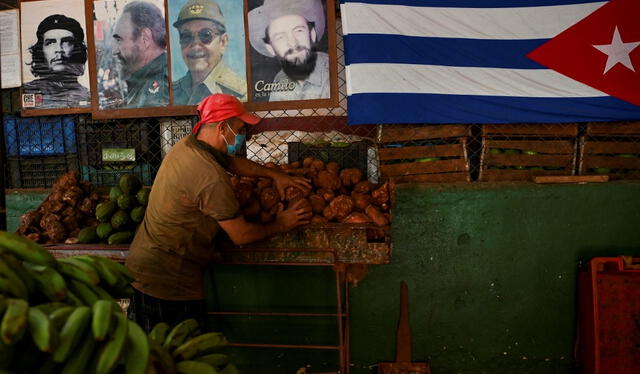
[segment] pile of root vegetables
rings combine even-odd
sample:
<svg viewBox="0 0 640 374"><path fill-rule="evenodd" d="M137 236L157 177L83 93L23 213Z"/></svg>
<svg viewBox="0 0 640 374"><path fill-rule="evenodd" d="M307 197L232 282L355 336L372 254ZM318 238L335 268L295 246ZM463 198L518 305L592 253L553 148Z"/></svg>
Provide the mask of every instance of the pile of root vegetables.
<svg viewBox="0 0 640 374"><path fill-rule="evenodd" d="M268 223L274 220L278 210L302 200L311 207L313 214L311 224L318 224L331 222L350 223L370 223L380 226L387 226L390 221L390 190L388 182L378 185L369 182L360 170L356 168L341 169L338 163L332 162L327 163L313 158L306 158L301 162L297 161L290 164L278 165L271 163L264 164L270 168L277 168L290 175L304 177L311 181L312 189L304 190L294 187L288 187L285 192L285 199L281 201L279 193L270 178L232 177L231 181L245 218L250 221Z"/></svg>
<svg viewBox="0 0 640 374"><path fill-rule="evenodd" d="M95 217L95 207L101 200L96 190L89 182L81 181L77 172L68 172L59 178L53 186L51 194L42 202L38 208L23 215L17 232L38 243L63 243L66 239L76 237L83 227L99 224Z"/></svg>

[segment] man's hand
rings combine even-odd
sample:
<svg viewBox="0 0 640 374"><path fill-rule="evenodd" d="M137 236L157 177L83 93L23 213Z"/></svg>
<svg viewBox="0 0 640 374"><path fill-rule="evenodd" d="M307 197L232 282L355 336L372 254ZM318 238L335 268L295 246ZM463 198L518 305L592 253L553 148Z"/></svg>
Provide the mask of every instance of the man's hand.
<svg viewBox="0 0 640 374"><path fill-rule="evenodd" d="M309 191L312 187L309 180L305 178L292 176L278 171L274 171L272 178L276 188L280 195L281 200L284 200L285 196L285 192L286 188L291 187L295 187L305 191Z"/></svg>
<svg viewBox="0 0 640 374"><path fill-rule="evenodd" d="M309 204L305 204L304 200L299 200L293 204L286 210L282 210L282 203L280 203L280 208L276 217L276 222L281 230L284 232L288 231L298 226L309 224L312 216L311 208Z"/></svg>

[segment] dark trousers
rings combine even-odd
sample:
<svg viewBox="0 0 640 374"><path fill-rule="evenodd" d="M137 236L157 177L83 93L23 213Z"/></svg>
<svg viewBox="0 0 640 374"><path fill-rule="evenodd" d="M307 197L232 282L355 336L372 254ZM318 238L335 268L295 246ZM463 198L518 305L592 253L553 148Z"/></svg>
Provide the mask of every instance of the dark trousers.
<svg viewBox="0 0 640 374"><path fill-rule="evenodd" d="M135 289L134 294L131 298L127 313L129 318L137 323L148 332L157 324L161 322L166 322L172 327L187 319L192 318L197 320L201 331L206 331L206 312L204 300L199 300L179 301L159 299L145 294Z"/></svg>

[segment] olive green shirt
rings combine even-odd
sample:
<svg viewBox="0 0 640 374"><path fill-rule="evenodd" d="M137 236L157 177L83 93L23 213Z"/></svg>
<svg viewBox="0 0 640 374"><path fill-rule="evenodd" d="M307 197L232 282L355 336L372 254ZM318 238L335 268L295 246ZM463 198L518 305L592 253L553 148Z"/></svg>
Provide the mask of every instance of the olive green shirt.
<svg viewBox="0 0 640 374"><path fill-rule="evenodd" d="M168 74L167 53L162 53L157 57L146 65L134 73L126 80L127 86L127 94L124 101L124 108L141 108L148 107L165 106L169 104Z"/></svg>
<svg viewBox="0 0 640 374"><path fill-rule="evenodd" d="M239 205L224 167L227 165L227 157L205 143L199 141L191 134L179 141L166 156L157 174L150 195L144 219L138 229L129 250L126 265L134 275L135 279L133 286L140 291L154 297L167 300L199 300L204 298L203 289L203 274L214 253L214 240L220 228L218 222L238 217L240 213Z"/></svg>
<svg viewBox="0 0 640 374"><path fill-rule="evenodd" d="M212 94L219 93L229 94L236 97L242 101L246 101L247 95L247 88L246 81L229 68L221 61L209 74L204 81L195 87L193 87L192 75L188 72L184 77L173 83L173 91L174 105L198 105L202 99Z"/></svg>

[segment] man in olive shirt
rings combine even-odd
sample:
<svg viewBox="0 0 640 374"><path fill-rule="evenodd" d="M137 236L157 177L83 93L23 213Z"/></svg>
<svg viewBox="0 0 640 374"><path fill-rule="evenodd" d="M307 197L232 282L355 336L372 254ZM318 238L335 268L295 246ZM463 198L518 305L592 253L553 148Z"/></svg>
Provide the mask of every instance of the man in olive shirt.
<svg viewBox="0 0 640 374"><path fill-rule="evenodd" d="M132 1L125 6L114 29L112 52L119 65L122 79L126 82L127 92L123 102L118 104L117 107L132 108L163 106L169 104L168 81L168 70L166 48L166 33L164 16L158 7L151 3L143 1Z"/></svg>
<svg viewBox="0 0 640 374"><path fill-rule="evenodd" d="M144 219L130 248L126 264L136 278L133 284L135 291L130 308L132 318L148 331L157 323L163 321L173 325L187 318L203 319L205 315L203 285L203 274L213 254L215 236L222 228L236 245L243 245L280 232L284 232L309 222L311 210L297 204L277 214L275 222L265 225L250 223L243 218L227 172L245 176L270 177L283 197L285 188L292 186L304 189L311 188L309 182L302 178L289 176L277 170L266 168L246 159L230 156L243 142L243 129L246 124L257 124L259 118L247 113L236 97L224 94L214 94L202 101L198 107L200 120L193 130L193 134L184 138L173 147L162 163L153 185Z"/></svg>
<svg viewBox="0 0 640 374"><path fill-rule="evenodd" d="M177 19L173 26L177 28L179 33L179 42L183 60L189 71L181 78L173 83L173 97L175 105L196 105L203 99L213 93L227 93L246 102L247 90L246 80L238 75L225 64L223 60L224 53L229 43L229 35L226 30L225 20L218 4L211 0L189 0L181 9Z"/></svg>

